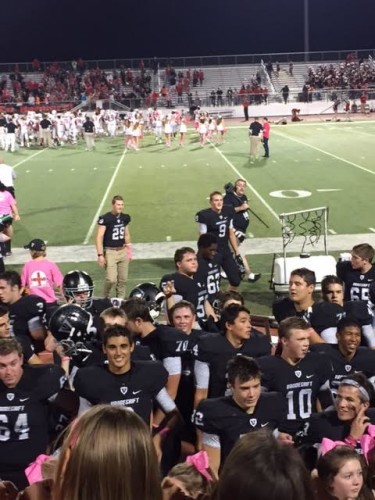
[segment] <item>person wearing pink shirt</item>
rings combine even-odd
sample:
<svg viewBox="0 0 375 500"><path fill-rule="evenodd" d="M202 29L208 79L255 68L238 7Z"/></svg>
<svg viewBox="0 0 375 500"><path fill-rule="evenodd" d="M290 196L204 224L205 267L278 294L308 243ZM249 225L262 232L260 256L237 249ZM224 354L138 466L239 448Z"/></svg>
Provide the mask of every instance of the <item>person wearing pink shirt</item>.
<svg viewBox="0 0 375 500"><path fill-rule="evenodd" d="M0 216L10 215L15 221L19 221L20 218L15 198L12 195L7 189L5 185L0 181ZM11 238L12 238L13 234L12 222L8 222L4 224L6 229L5 234ZM1 252L6 254L4 255L10 255L11 253L10 238L4 245Z"/></svg>
<svg viewBox="0 0 375 500"><path fill-rule="evenodd" d="M24 264L21 274L21 278L22 286L27 288L29 294L37 295L43 298L48 304L55 305L57 301L55 290L57 289L58 293L62 294L62 286L63 276L57 265L46 258L46 245L44 241L40 239L33 239L28 244L23 247L30 250L31 260Z"/></svg>

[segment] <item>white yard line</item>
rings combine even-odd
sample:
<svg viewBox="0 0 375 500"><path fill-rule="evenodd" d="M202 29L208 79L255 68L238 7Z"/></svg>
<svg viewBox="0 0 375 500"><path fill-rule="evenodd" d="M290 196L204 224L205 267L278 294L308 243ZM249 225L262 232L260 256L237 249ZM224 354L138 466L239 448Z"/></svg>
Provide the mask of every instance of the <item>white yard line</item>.
<svg viewBox="0 0 375 500"><path fill-rule="evenodd" d="M107 188L104 194L98 209L93 218L92 222L85 238L83 242L84 245L87 245L91 237L95 227L97 223L98 218L102 211L105 203L107 199L109 193L112 187L126 153L125 149L115 169Z"/></svg>
<svg viewBox="0 0 375 500"><path fill-rule="evenodd" d="M346 159L333 154L329 152L300 140L289 136L279 132L273 129L273 133L277 135L292 141L310 148L320 152L337 160L348 164L373 175L375 175L375 171L370 170Z"/></svg>
<svg viewBox="0 0 375 500"><path fill-rule="evenodd" d="M19 162L14 165L13 164L13 168L16 168L24 163L25 163L30 160L34 157L44 152L45 150L46 149L41 149L43 150L38 151L27 158Z"/></svg>
<svg viewBox="0 0 375 500"><path fill-rule="evenodd" d="M266 201L256 190L244 176L237 169L216 146L212 143L211 143L216 151L231 168L236 174L239 178L244 178L242 179L246 180L247 186L253 193L269 211L278 222L280 222L279 217L278 215Z"/></svg>

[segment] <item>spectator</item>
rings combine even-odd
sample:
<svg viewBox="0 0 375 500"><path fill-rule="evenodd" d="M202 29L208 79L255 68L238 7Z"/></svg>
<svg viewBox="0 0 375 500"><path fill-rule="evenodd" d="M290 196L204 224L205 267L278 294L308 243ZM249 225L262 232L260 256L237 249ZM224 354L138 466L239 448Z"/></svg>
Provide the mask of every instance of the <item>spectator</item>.
<svg viewBox="0 0 375 500"><path fill-rule="evenodd" d="M29 249L32 260L28 261L23 267L21 275L22 286L26 288L30 294L40 296L51 306L57 305L57 299L55 293L56 288L61 296L62 294L62 288L63 276L57 265L46 258L46 245L44 241L40 239L34 239L24 246L25 249Z"/></svg>
<svg viewBox="0 0 375 500"><path fill-rule="evenodd" d="M121 407L100 405L93 408L78 419L76 423L71 426L63 445L57 466L56 476L56 482L53 488L53 499L58 500L133 500L137 498L144 500L158 500L162 499L158 464L148 428L135 413Z"/></svg>
<svg viewBox="0 0 375 500"><path fill-rule="evenodd" d="M237 443L230 454L223 468L218 484L215 500L314 500L309 475L298 452L295 448L278 442L269 431L259 430L245 435Z"/></svg>
<svg viewBox="0 0 375 500"><path fill-rule="evenodd" d="M319 458L317 465L318 476L317 483L318 488L316 493L319 500L346 500L350 499L363 500L370 500L374 498L373 494L369 490L364 482L366 475L366 467L362 457L354 450L348 446L337 446Z"/></svg>

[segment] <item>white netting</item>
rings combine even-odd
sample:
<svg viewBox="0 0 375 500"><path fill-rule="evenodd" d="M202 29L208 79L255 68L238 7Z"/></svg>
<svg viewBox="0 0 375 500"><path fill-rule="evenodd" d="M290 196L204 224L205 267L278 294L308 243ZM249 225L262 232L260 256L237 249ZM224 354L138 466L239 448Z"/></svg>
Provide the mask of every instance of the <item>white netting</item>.
<svg viewBox="0 0 375 500"><path fill-rule="evenodd" d="M280 214L280 218L282 229L282 236L284 253L287 251L304 253L310 251L322 251L326 252L327 222L328 216L328 209L325 207L321 207L304 211Z"/></svg>

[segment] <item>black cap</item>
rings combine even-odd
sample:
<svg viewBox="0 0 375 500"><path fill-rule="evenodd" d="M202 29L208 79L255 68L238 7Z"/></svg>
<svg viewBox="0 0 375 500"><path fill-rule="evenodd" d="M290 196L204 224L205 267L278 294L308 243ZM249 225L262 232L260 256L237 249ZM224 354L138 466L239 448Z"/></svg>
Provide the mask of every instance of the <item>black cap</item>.
<svg viewBox="0 0 375 500"><path fill-rule="evenodd" d="M46 245L44 241L40 239L32 239L28 244L24 245L24 248L27 249L35 251L45 251L46 249Z"/></svg>

